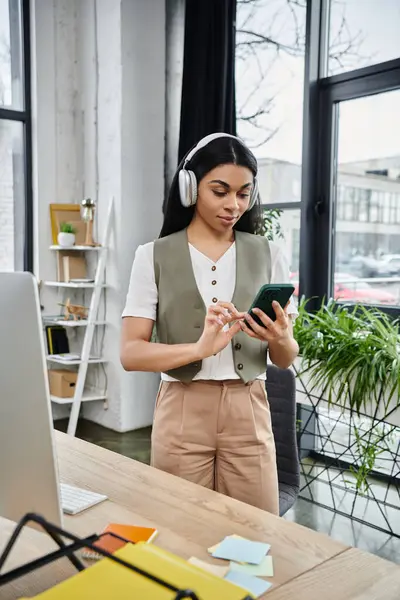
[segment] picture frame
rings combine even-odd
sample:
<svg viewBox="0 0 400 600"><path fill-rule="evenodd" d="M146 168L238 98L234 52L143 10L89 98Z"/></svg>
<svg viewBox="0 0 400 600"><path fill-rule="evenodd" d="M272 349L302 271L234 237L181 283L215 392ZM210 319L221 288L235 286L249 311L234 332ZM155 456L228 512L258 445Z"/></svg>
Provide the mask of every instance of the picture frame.
<svg viewBox="0 0 400 600"><path fill-rule="evenodd" d="M68 204L54 203L50 203L50 220L51 224L52 244L57 245L58 243L57 238L60 228L61 223L66 222L71 223L76 230L75 239L76 246L77 245L85 244L86 227L84 222L81 218L81 205L72 203Z"/></svg>

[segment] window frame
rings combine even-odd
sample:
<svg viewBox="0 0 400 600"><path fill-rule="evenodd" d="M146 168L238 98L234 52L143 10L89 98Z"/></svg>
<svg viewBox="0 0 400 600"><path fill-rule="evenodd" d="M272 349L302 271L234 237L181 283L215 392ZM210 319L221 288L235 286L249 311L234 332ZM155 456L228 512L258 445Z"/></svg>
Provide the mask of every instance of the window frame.
<svg viewBox="0 0 400 600"><path fill-rule="evenodd" d="M21 46L20 50L22 57L22 76L23 98L24 102L23 109L17 109L0 106L0 121L13 121L22 123L23 127L24 179L24 195L23 218L24 239L22 251L22 255L17 261L17 268L33 272L33 195L32 172L32 124L31 101L31 77L30 4L30 0L20 0L21 20ZM16 253L17 258L21 253L19 247ZM9 0L11 5L12 0Z"/></svg>
<svg viewBox="0 0 400 600"><path fill-rule="evenodd" d="M338 106L340 102L400 89L400 58L331 76L326 77L329 24L329 0L307 0L307 7L303 135L302 181L302 205L300 239L300 295L310 299L307 307L311 310L317 310L321 305L324 298L332 296L333 286L333 263L335 256L335 230L337 203L334 196L336 172L336 158ZM378 307L393 316L400 316L400 307Z"/></svg>

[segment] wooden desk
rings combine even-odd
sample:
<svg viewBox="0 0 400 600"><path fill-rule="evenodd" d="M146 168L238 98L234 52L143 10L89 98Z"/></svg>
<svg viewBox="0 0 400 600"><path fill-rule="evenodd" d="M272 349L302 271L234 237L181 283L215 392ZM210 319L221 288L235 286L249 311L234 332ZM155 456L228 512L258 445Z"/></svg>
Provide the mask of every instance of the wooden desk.
<svg viewBox="0 0 400 600"><path fill-rule="evenodd" d="M268 600L287 600L291 599L302 600L351 600L400 600L400 566L359 550L351 548L321 564L293 580L275 589L271 589L268 595Z"/></svg>
<svg viewBox="0 0 400 600"><path fill-rule="evenodd" d="M265 512L190 483L89 443L56 432L58 460L61 481L108 494L109 500L78 515L65 518L65 528L80 535L98 532L110 521L157 526L159 533L156 544L185 558L192 556L211 561L206 549L227 535L234 533L253 539L270 543L274 562L275 574L273 581L275 589L302 575L310 578L314 568L320 565L324 575L325 562L346 552L347 547L326 536L271 515ZM63 560L0 589L0 600L13 600L23 595L33 596L75 572L68 562ZM32 530L27 530L7 566L19 564L55 547L44 535ZM4 546L13 528L13 523L0 519L0 547ZM272 589L267 595L269 599Z"/></svg>

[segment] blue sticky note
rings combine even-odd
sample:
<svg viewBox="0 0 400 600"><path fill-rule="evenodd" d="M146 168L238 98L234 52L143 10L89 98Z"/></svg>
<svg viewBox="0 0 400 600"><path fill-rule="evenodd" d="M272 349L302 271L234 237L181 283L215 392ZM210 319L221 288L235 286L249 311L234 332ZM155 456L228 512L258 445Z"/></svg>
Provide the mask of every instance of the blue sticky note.
<svg viewBox="0 0 400 600"><path fill-rule="evenodd" d="M221 542L212 554L214 558L236 561L236 562L254 564L260 564L264 557L268 552L270 548L269 544L259 542L255 542L240 538L227 537Z"/></svg>
<svg viewBox="0 0 400 600"><path fill-rule="evenodd" d="M223 578L243 588L253 595L253 596L257 597L265 593L272 585L272 584L257 577L251 576L241 573L231 571Z"/></svg>

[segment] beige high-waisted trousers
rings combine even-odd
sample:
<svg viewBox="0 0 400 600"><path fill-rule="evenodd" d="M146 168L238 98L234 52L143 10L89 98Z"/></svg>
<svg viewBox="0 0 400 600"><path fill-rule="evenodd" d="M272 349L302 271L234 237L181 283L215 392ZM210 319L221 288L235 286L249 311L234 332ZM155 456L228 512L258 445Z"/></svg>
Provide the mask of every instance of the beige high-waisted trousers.
<svg viewBox="0 0 400 600"><path fill-rule="evenodd" d="M152 466L275 514L279 514L278 487L275 446L272 430L270 412L264 381L258 380L245 384L240 380L222 381L196 381L186 384L179 382L162 382L157 396L152 435Z"/></svg>

